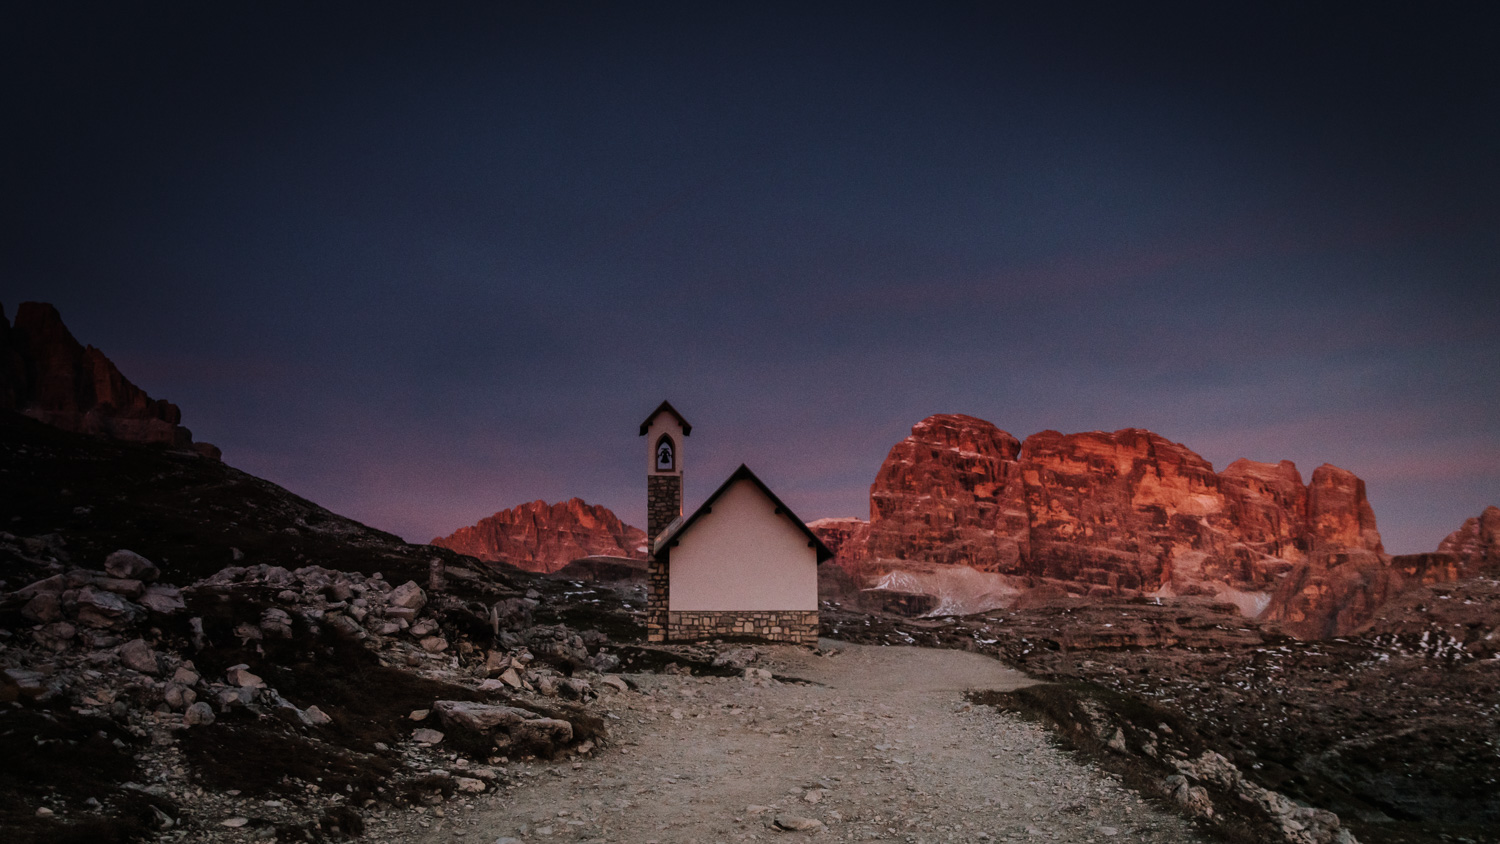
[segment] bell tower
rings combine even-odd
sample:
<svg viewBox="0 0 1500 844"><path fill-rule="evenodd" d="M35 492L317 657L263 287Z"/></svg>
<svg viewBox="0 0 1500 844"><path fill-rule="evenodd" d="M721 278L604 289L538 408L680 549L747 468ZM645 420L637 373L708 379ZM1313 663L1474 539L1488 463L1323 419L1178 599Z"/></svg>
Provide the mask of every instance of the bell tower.
<svg viewBox="0 0 1500 844"><path fill-rule="evenodd" d="M646 626L648 642L665 642L668 622L670 580L665 554L659 559L655 553L654 542L682 513L683 491L683 440L691 433L691 426L668 402L664 401L640 425L639 434L646 438L648 449L647 478L647 544L651 555L648 561Z"/></svg>
<svg viewBox="0 0 1500 844"><path fill-rule="evenodd" d="M691 432L691 425L665 400L640 426L640 435L646 437L648 448L647 483L647 531L648 542L654 541L673 521L682 515L683 487L683 441Z"/></svg>

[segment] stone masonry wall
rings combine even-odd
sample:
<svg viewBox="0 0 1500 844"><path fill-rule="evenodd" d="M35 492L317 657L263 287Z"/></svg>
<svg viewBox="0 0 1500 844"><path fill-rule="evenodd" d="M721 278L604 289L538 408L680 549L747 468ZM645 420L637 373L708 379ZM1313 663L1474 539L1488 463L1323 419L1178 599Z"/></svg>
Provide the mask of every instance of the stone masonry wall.
<svg viewBox="0 0 1500 844"><path fill-rule="evenodd" d="M648 475L648 518L647 531L648 543L653 542L670 523L682 514L682 478L678 475ZM665 642L668 625L667 610L669 603L669 579L667 566L653 555L648 562L647 604L646 623L648 642Z"/></svg>
<svg viewBox="0 0 1500 844"><path fill-rule="evenodd" d="M667 613L666 640L673 641L697 640L723 636L741 636L816 646L819 627L819 612L814 611L672 611Z"/></svg>
<svg viewBox="0 0 1500 844"><path fill-rule="evenodd" d="M646 626L648 642L665 642L668 625L669 578L667 565L653 556L648 562L648 569Z"/></svg>
<svg viewBox="0 0 1500 844"><path fill-rule="evenodd" d="M647 531L648 541L654 541L668 525L682 514L682 478L678 475L648 475L648 508Z"/></svg>

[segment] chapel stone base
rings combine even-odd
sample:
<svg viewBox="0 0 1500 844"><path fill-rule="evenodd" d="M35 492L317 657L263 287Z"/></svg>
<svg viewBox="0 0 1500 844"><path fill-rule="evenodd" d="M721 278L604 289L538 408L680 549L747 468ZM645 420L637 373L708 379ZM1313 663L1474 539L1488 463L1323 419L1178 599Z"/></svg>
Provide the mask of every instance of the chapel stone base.
<svg viewBox="0 0 1500 844"><path fill-rule="evenodd" d="M819 629L819 611L769 611L671 611L666 614L665 639L669 641L689 641L728 636L753 638L774 642L783 642L816 646ZM648 623L648 640L651 631Z"/></svg>

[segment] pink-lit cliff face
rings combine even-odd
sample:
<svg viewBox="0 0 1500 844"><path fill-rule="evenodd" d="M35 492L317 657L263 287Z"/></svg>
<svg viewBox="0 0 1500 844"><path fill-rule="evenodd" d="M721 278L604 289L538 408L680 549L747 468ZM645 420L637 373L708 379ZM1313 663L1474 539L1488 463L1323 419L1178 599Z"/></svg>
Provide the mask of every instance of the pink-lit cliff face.
<svg viewBox="0 0 1500 844"><path fill-rule="evenodd" d="M813 525L836 545L835 563L870 583L886 583L908 591L932 589L953 606L967 606L952 590L990 590L990 601L1004 601L1048 583L1051 593L1099 598L1140 595L1208 596L1237 603L1244 613L1278 621L1293 634L1311 637L1346 634L1372 618L1376 608L1406 587L1456 576L1491 558L1500 509L1471 520L1444 544L1444 554L1392 558L1385 553L1363 482L1351 473L1325 463L1305 485L1294 464L1237 460L1220 473L1187 447L1139 429L1066 435L1047 430L1021 442L983 419L939 414L916 424L908 437L893 447L871 486L872 518L868 524L830 519ZM1001 581L945 578L941 568L971 569L1001 577Z"/></svg>
<svg viewBox="0 0 1500 844"><path fill-rule="evenodd" d="M574 498L557 504L535 501L502 511L444 537L433 539L431 543L485 560L507 562L525 570L546 573L555 571L573 560L590 556L613 556L644 560L645 531L622 523L609 509Z"/></svg>

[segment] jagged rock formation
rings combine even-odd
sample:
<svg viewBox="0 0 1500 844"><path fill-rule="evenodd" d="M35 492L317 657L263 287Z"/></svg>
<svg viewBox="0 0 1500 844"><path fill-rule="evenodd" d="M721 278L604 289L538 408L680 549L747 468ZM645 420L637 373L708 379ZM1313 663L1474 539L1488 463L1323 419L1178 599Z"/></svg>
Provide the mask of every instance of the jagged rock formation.
<svg viewBox="0 0 1500 844"><path fill-rule="evenodd" d="M57 310L49 304L25 301L17 311L14 327L8 322L0 305L0 410L14 410L64 430L105 436L130 442L161 443L180 448L190 448L218 460L220 450L207 443L193 443L191 431L181 425L181 410L169 401L154 399L128 380L98 348L81 345L66 328Z"/></svg>
<svg viewBox="0 0 1500 844"><path fill-rule="evenodd" d="M1388 563L1362 480L1330 464L1318 468L1307 485L1290 460L1274 464L1239 459L1220 473L1187 447L1141 429L1070 434L1044 430L1022 442L988 422L969 416L944 414L926 418L892 449L871 487L871 519L862 549L851 532L834 559L848 570L873 580L920 562L928 575L932 566L960 566L1080 595L1205 595L1235 602L1247 615L1256 615L1280 598L1286 605L1271 613L1299 633L1324 630L1330 617L1340 632L1363 620L1386 592L1379 575Z"/></svg>
<svg viewBox="0 0 1500 844"><path fill-rule="evenodd" d="M1324 514L1323 529L1335 535L1325 553L1316 553L1279 583L1264 617L1282 623L1291 632L1305 638L1323 638L1350 633L1385 613L1382 608L1404 594L1419 587L1462 582L1500 569L1500 508L1488 507L1480 517L1471 518L1441 543L1437 552L1386 557L1375 536L1372 540L1373 515L1363 513L1369 506L1364 503L1359 524L1348 520L1350 488L1359 481L1346 473L1331 480L1322 498L1336 502L1332 510L1343 515ZM1361 547L1339 546L1339 539L1361 537ZM1355 494L1358 501L1363 501L1362 486Z"/></svg>
<svg viewBox="0 0 1500 844"><path fill-rule="evenodd" d="M831 561L845 570L853 569L864 555L869 533L869 522L863 519L848 517L818 519L806 524L834 554Z"/></svg>
<svg viewBox="0 0 1500 844"><path fill-rule="evenodd" d="M871 490L871 523L867 547L870 558L921 559L940 564L960 564L987 571L1015 571L1027 551L1028 525L1017 462L1020 441L983 420L961 415L940 415L918 422L909 437L894 446L879 471Z"/></svg>
<svg viewBox="0 0 1500 844"><path fill-rule="evenodd" d="M507 562L528 571L550 573L577 559L592 556L608 556L645 559L646 535L641 529L623 523L609 509L573 498L552 505L539 500L498 512L469 527L461 528L448 536L434 539L430 544L450 549L482 560Z"/></svg>
<svg viewBox="0 0 1500 844"><path fill-rule="evenodd" d="M1488 506L1480 516L1466 520L1463 525L1441 542L1437 552L1454 556L1461 570L1470 575L1500 569L1500 507Z"/></svg>

